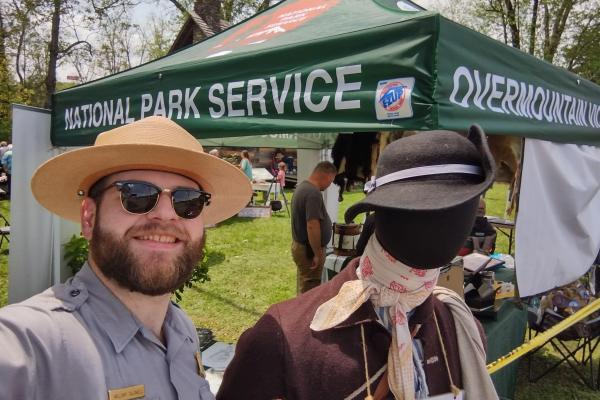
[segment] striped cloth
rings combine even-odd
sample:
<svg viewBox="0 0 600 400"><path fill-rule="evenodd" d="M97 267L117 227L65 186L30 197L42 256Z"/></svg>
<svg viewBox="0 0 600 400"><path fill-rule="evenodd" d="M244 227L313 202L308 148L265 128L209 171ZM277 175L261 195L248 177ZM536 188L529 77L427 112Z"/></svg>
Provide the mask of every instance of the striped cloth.
<svg viewBox="0 0 600 400"><path fill-rule="evenodd" d="M449 289L441 287L436 287L433 294L448 307L452 314L455 325L462 375L462 381L465 394L464 395L464 400L498 400L498 396L490 376L486 367L486 352L478 329L474 317L462 298L453 291Z"/></svg>
<svg viewBox="0 0 600 400"><path fill-rule="evenodd" d="M395 259L384 250L374 235L372 235L361 258L357 272L358 280L344 283L337 295L318 308L309 327L316 332L332 328L345 320L369 299L378 307L388 307L389 318L392 322L392 342L388 355L388 378L391 391L397 399L414 400L415 396L412 340L408 324L407 313L424 302L431 293L437 282L439 269L422 269L412 268Z"/></svg>

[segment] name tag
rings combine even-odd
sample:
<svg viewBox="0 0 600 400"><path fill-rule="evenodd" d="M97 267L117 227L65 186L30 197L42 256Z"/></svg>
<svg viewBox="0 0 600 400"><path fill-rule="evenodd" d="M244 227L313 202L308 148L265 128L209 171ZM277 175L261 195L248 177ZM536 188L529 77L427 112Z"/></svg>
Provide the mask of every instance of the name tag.
<svg viewBox="0 0 600 400"><path fill-rule="evenodd" d="M438 395L432 397L428 397L428 400L463 400L464 398L464 393L462 389L458 394L454 395L453 393L449 393Z"/></svg>
<svg viewBox="0 0 600 400"><path fill-rule="evenodd" d="M143 384L141 385L137 385L121 388L116 389L112 389L108 391L108 400L126 400L143 398L145 395L145 389Z"/></svg>

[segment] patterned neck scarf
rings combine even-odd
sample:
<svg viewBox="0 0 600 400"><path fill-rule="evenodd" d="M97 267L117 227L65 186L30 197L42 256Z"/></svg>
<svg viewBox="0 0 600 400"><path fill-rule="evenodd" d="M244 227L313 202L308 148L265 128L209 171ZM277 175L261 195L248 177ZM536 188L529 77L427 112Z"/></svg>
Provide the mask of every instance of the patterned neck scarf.
<svg viewBox="0 0 600 400"><path fill-rule="evenodd" d="M358 280L345 282L336 296L320 306L313 317L310 327L314 332L329 329L344 321L369 299L378 307L388 307L389 316L392 323L392 341L388 355L388 377L390 388L396 399L413 400L415 395L412 355L412 339L408 324L407 313L424 302L432 292L437 282L439 269L422 270L410 267L397 260L384 250L374 235L372 235L362 256L357 271Z"/></svg>

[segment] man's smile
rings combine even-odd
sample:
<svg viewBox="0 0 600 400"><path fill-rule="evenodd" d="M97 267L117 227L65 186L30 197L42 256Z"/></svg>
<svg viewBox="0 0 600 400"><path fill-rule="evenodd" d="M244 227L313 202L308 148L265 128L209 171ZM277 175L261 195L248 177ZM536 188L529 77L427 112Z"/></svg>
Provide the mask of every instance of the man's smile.
<svg viewBox="0 0 600 400"><path fill-rule="evenodd" d="M174 243L180 240L176 239L178 238L172 236L162 235L154 234L156 235L147 235L135 237L137 240L151 241L163 243Z"/></svg>
<svg viewBox="0 0 600 400"><path fill-rule="evenodd" d="M187 242L172 234L162 233L144 233L146 234L132 235L133 242L147 251L157 250L160 251L166 251L173 250L185 245Z"/></svg>

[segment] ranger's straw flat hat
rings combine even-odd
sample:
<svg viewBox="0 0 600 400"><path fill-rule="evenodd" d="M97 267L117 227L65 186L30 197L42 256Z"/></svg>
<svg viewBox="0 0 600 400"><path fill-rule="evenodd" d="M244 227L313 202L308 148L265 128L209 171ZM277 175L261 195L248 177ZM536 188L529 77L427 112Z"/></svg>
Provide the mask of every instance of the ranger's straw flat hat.
<svg viewBox="0 0 600 400"><path fill-rule="evenodd" d="M235 215L248 203L252 191L250 183L242 171L225 161L205 153L199 141L176 123L164 117L149 117L102 133L97 137L93 146L67 152L48 160L35 171L31 181L32 192L39 203L50 211L66 219L79 222L81 202L95 182L108 175L127 170L155 170L175 173L189 178L201 185L202 189L212 195L210 205L205 206L201 214L206 224L214 224Z"/></svg>

